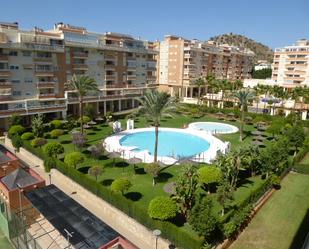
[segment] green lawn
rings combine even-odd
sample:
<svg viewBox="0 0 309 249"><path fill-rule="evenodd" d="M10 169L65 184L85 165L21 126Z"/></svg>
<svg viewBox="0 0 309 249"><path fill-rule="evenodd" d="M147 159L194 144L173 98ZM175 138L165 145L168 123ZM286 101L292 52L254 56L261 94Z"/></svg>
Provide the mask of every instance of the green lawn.
<svg viewBox="0 0 309 249"><path fill-rule="evenodd" d="M300 164L309 164L309 154L308 152L302 160L301 160Z"/></svg>
<svg viewBox="0 0 309 249"><path fill-rule="evenodd" d="M252 221L247 228L231 248L235 249L300 249L309 230L309 215L308 211L309 205L309 176L295 173L291 173L283 180L281 190L277 191L259 212Z"/></svg>
<svg viewBox="0 0 309 249"><path fill-rule="evenodd" d="M97 180L106 186L109 186L114 179L121 177L126 177L134 184L130 190L130 197L134 198L140 204L146 207L150 201L150 200L159 195L167 195L163 190L163 186L168 182L176 180L180 166L174 166L168 167L162 171L155 187L152 186L152 180L151 176L143 172L143 164L138 165L140 169L137 174L134 174L133 166L125 163L120 159L116 160L115 168L113 165L113 160L103 157L100 161L87 156L87 158L84 163L79 166L79 170L85 173L87 173L89 167L96 165L100 165L104 166L104 174ZM206 116L198 119L194 119L183 115L177 115L172 118L163 120L162 127L169 127L182 128L186 124L197 121L219 121L218 119L212 117ZM98 143L107 136L111 134L112 129L105 124L100 125L96 125L94 129L87 130L87 146ZM235 203L249 195L252 188L259 186L262 182L259 176L251 179L237 190L235 195L236 197ZM66 153L74 151L74 147L71 141L72 137L70 133L68 133L56 139L49 139L49 141L54 141L56 140L63 144ZM223 135L218 136L223 140L231 142L232 148L236 148L240 144L239 139L239 133ZM136 128L146 127L149 126L144 118L140 117L135 122ZM253 139L248 135L242 143L248 143ZM220 122L224 122L239 126L238 122L228 122L220 120ZM246 126L245 129L249 131L254 129L253 126ZM125 120L121 120L122 123L122 127L125 127ZM88 153L85 149L83 153Z"/></svg>
<svg viewBox="0 0 309 249"><path fill-rule="evenodd" d="M0 230L0 248L3 249L13 249L13 247L7 238L6 238L1 229Z"/></svg>

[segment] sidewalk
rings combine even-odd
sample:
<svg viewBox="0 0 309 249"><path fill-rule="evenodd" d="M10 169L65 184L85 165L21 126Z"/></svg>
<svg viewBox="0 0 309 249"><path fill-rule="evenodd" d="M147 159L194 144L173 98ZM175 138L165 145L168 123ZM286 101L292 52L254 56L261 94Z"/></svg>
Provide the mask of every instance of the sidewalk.
<svg viewBox="0 0 309 249"><path fill-rule="evenodd" d="M156 249L155 244L155 238L151 231L139 223L111 205L82 187L55 169L52 169L51 174L51 183L55 185L64 192L94 214L100 219L110 226L123 236L129 240L141 249ZM49 181L49 174L44 171L43 166L43 162L38 158L22 148L16 155L27 164L31 165L32 170L36 171L42 177L46 180L46 185L50 184ZM170 243L159 237L158 242L157 249L168 249ZM13 150L9 143L6 143L6 148ZM36 167L38 165L41 167Z"/></svg>

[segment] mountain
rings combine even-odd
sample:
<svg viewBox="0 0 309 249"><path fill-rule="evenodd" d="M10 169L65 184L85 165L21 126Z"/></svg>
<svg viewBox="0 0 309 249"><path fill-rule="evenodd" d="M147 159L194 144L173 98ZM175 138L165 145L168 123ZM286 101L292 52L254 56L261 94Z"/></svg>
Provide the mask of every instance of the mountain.
<svg viewBox="0 0 309 249"><path fill-rule="evenodd" d="M227 34L224 34L213 37L212 37L208 40L216 42L218 44L227 44L249 49L255 53L255 63L259 60L267 60L268 62L272 62L273 60L273 50L267 46L261 43L242 35L235 34L231 33Z"/></svg>

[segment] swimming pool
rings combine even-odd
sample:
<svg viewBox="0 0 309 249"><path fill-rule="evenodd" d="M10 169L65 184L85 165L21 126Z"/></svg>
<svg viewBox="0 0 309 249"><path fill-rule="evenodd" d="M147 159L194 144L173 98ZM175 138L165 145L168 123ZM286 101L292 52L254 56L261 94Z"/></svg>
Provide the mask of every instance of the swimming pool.
<svg viewBox="0 0 309 249"><path fill-rule="evenodd" d="M159 130L158 149L158 156L167 156L175 158L179 158L190 157L201 153L208 150L210 146L208 141L198 136L182 132L174 131ZM155 130L151 131L144 131L126 135L120 139L120 144L123 146L133 146L137 148L132 151L141 151L146 150L152 155L154 154L155 136Z"/></svg>
<svg viewBox="0 0 309 249"><path fill-rule="evenodd" d="M238 132L238 128L235 126L229 124L217 122L196 122L189 124L188 128L190 128L196 130L204 131L213 134L225 134L234 133Z"/></svg>
<svg viewBox="0 0 309 249"><path fill-rule="evenodd" d="M210 134L191 129L159 128L158 161L164 162L166 164L170 164L177 163L180 159L189 158L196 161L209 163L215 158L218 152L225 153L229 147L228 143L222 141ZM150 163L154 161L154 154L155 132L154 128L141 128L137 129L124 131L108 137L104 141L105 149L109 152L120 152L122 158L127 159L135 157L142 159L143 162Z"/></svg>

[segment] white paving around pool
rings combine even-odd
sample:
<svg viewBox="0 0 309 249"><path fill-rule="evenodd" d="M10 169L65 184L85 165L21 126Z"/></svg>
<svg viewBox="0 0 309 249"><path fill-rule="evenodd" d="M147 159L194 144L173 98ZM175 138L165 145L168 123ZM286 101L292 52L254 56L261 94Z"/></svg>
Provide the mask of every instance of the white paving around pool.
<svg viewBox="0 0 309 249"><path fill-rule="evenodd" d="M120 140L125 136L129 134L134 134L134 133L150 131L154 131L154 127L149 128L142 128L130 130L126 130L118 133L114 135L110 136L105 139L103 144L105 148L108 152L120 152L123 159L127 159L135 157L140 159L146 163L150 163L154 161L154 157L148 150L136 151L133 150L137 148L134 146L125 146L121 145ZM206 140L209 144L209 148L205 151L194 156L190 159L198 162L211 163L216 157L219 152L224 154L227 153L230 147L230 142L224 142L210 134L204 131L197 130L189 128L185 129L167 128L158 128L162 131L180 132L192 135L194 135ZM167 165L175 164L178 160L172 157L166 156L158 156L158 161L159 161Z"/></svg>

